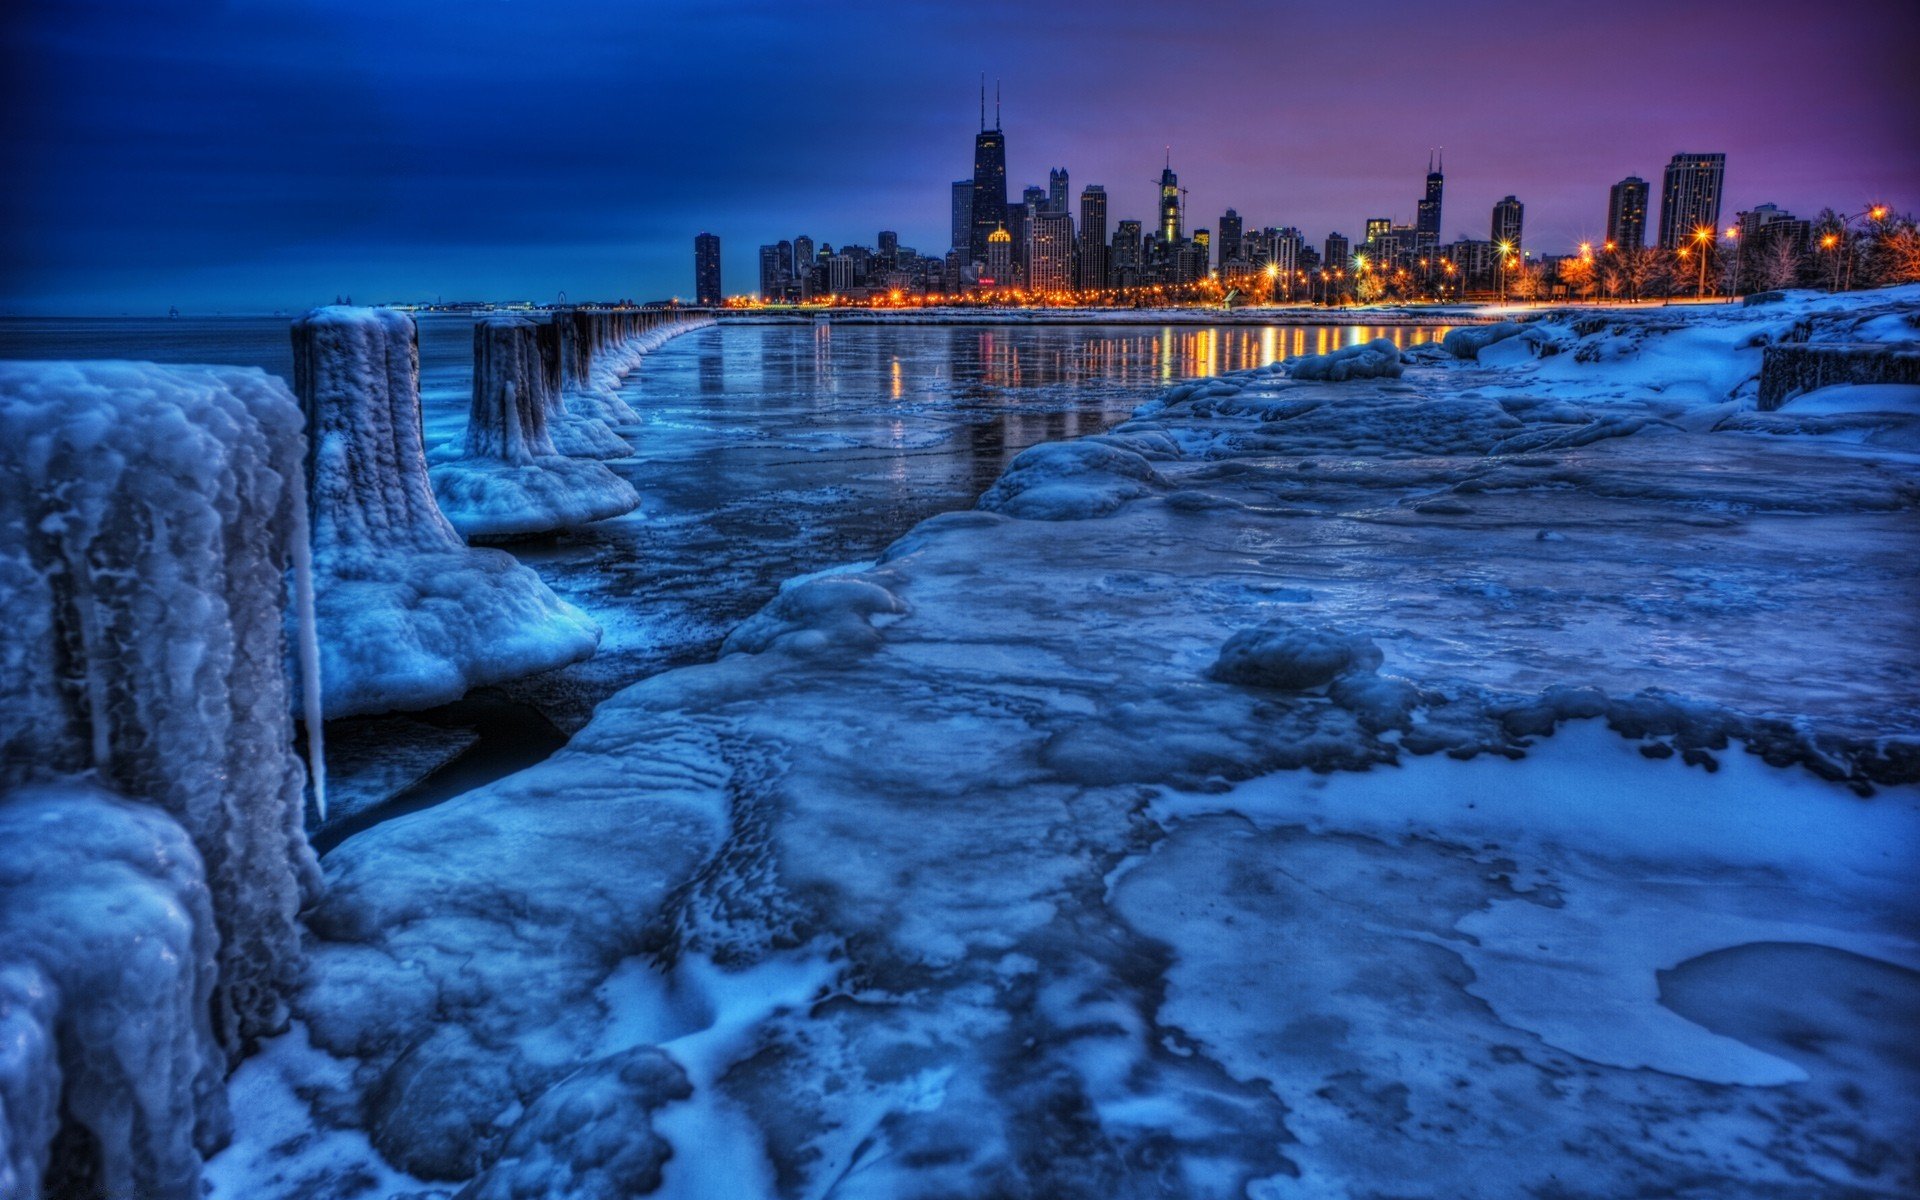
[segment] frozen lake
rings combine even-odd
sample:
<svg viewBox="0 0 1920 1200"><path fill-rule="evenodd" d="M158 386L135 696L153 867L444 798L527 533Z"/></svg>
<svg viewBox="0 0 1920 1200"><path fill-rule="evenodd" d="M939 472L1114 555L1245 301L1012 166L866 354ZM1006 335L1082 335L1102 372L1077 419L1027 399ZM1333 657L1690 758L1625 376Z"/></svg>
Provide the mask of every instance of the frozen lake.
<svg viewBox="0 0 1920 1200"><path fill-rule="evenodd" d="M642 423L625 431L637 455L608 464L643 495L635 514L509 548L606 629L594 658L423 716L349 719L328 735L340 813L401 792L407 805L434 801L549 754L610 693L658 671L711 658L728 632L796 576L869 560L918 522L940 512L970 508L1020 450L1105 430L1170 384L1389 337L1406 347L1440 339L1448 327L1432 325L862 325L725 323L677 338L649 356L621 389ZM0 320L0 358L120 358L257 366L288 379L292 369L287 317ZM429 446L441 445L464 429L472 370L471 317L429 314L419 318L423 409ZM407 790L436 770L424 793Z"/></svg>

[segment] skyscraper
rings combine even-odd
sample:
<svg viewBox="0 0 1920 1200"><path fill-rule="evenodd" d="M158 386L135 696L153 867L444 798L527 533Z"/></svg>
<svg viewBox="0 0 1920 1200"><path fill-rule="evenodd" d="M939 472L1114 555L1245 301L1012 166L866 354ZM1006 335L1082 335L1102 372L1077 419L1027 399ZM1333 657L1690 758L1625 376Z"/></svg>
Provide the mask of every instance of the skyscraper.
<svg viewBox="0 0 1920 1200"><path fill-rule="evenodd" d="M1047 206L1053 211L1063 213L1069 212L1069 180L1068 171L1064 168L1050 169Z"/></svg>
<svg viewBox="0 0 1920 1200"><path fill-rule="evenodd" d="M883 230L878 233L878 251L877 255L882 270L891 270L898 261L899 255L898 235L896 231Z"/></svg>
<svg viewBox="0 0 1920 1200"><path fill-rule="evenodd" d="M1074 223L1070 212L1047 207L1034 214L1029 257L1028 286L1030 290L1043 293L1064 292L1071 290L1074 235Z"/></svg>
<svg viewBox="0 0 1920 1200"><path fill-rule="evenodd" d="M1177 176L1170 166L1170 153L1160 180L1159 213L1159 235L1162 243L1170 245L1181 240L1183 232L1182 207L1181 195Z"/></svg>
<svg viewBox="0 0 1920 1200"><path fill-rule="evenodd" d="M1110 277L1113 286L1119 288L1132 288L1142 284L1144 266L1143 257L1143 230L1141 221L1128 219L1119 221L1112 242Z"/></svg>
<svg viewBox="0 0 1920 1200"><path fill-rule="evenodd" d="M1659 229L1659 246L1664 249L1672 249L1682 244L1700 228L1718 230L1725 162L1725 154L1675 154L1665 169Z"/></svg>
<svg viewBox="0 0 1920 1200"><path fill-rule="evenodd" d="M786 299L792 281L792 247L790 243L783 241L776 244L762 245L759 250L760 295L763 300L776 301Z"/></svg>
<svg viewBox="0 0 1920 1200"><path fill-rule="evenodd" d="M1641 249L1645 243L1645 228L1650 189L1648 182L1636 176L1629 176L1612 186L1610 191L1606 229L1606 240L1617 251L1625 252Z"/></svg>
<svg viewBox="0 0 1920 1200"><path fill-rule="evenodd" d="M981 130L976 137L971 212L972 232L971 247L974 260L985 262L988 242L992 233L1006 224L1008 213L1005 140L1000 128L998 88L996 94L994 129L988 130L985 125L985 92L983 79L981 89Z"/></svg>
<svg viewBox="0 0 1920 1200"><path fill-rule="evenodd" d="M964 256L972 249L972 221L973 179L958 180L952 184L951 249L961 250Z"/></svg>
<svg viewBox="0 0 1920 1200"><path fill-rule="evenodd" d="M1227 263L1242 257L1244 222L1234 209L1228 208L1220 218L1218 244L1218 262L1224 268Z"/></svg>
<svg viewBox="0 0 1920 1200"><path fill-rule="evenodd" d="M716 306L722 302L721 265L720 239L714 234L702 232L694 240L695 260L695 282L696 302L703 306Z"/></svg>
<svg viewBox="0 0 1920 1200"><path fill-rule="evenodd" d="M1491 225L1491 240L1497 244L1508 243L1511 253L1518 254L1522 243L1524 205L1513 195L1508 195L1493 207Z"/></svg>
<svg viewBox="0 0 1920 1200"><path fill-rule="evenodd" d="M792 277L802 299L810 297L814 293L813 280L815 261L815 244L809 235L799 235L793 241L793 266Z"/></svg>
<svg viewBox="0 0 1920 1200"><path fill-rule="evenodd" d="M1442 200L1444 184L1443 162L1430 157L1429 171L1426 177L1424 198L1417 205L1416 231L1418 244L1422 252L1430 254L1437 249L1442 228Z"/></svg>
<svg viewBox="0 0 1920 1200"><path fill-rule="evenodd" d="M1351 255L1351 242L1346 236L1338 233L1329 233L1324 248L1324 261L1327 268L1345 269L1350 265Z"/></svg>
<svg viewBox="0 0 1920 1200"><path fill-rule="evenodd" d="M985 273L982 283L1000 286L1010 286L1012 282L1012 237L1004 227L997 227L987 238L987 253L984 259Z"/></svg>
<svg viewBox="0 0 1920 1200"><path fill-rule="evenodd" d="M1109 286L1108 214L1106 194L1102 185L1087 185L1081 196L1077 287L1084 289L1101 289Z"/></svg>

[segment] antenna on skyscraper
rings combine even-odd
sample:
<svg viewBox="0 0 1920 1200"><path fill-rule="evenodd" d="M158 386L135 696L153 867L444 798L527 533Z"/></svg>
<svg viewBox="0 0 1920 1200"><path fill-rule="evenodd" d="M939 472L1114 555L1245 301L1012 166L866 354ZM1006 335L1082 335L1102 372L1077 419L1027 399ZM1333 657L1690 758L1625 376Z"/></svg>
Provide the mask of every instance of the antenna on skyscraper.
<svg viewBox="0 0 1920 1200"><path fill-rule="evenodd" d="M1429 165L1428 174L1433 174L1435 169L1435 151L1430 147L1429 158Z"/></svg>
<svg viewBox="0 0 1920 1200"><path fill-rule="evenodd" d="M996 78L995 99L995 131L1001 130L1001 109L1000 80Z"/></svg>
<svg viewBox="0 0 1920 1200"><path fill-rule="evenodd" d="M985 79L983 71L980 78L980 129L982 133L986 130L985 122Z"/></svg>

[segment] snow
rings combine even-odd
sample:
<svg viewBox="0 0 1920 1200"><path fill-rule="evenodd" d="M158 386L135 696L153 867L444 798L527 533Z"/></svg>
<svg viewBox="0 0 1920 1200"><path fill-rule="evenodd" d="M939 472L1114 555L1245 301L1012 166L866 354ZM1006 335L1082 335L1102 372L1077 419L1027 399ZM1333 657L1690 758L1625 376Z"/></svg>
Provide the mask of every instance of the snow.
<svg viewBox="0 0 1920 1200"><path fill-rule="evenodd" d="M592 655L599 629L585 613L561 600L531 571L501 551L469 548L439 509L430 481L421 432L416 334L411 318L391 310L331 307L314 310L294 323L296 389L310 418L310 479L324 711L328 717L444 705L475 687L564 665Z"/></svg>
<svg viewBox="0 0 1920 1200"><path fill-rule="evenodd" d="M492 317L476 322L473 396L468 425L457 452L432 466L430 473L439 507L458 532L469 538L501 538L542 534L629 512L640 504L634 488L599 462L560 456L548 431L549 385L535 323L520 317Z"/></svg>
<svg viewBox="0 0 1920 1200"><path fill-rule="evenodd" d="M213 1025L219 937L200 855L179 823L151 804L127 801L91 785L33 784L0 794L0 932L0 1184L5 1196L33 1200L43 1195L149 1196L155 1200L199 1200L201 1155L218 1147L228 1135L229 1114L223 1080L229 1059Z"/></svg>
<svg viewBox="0 0 1920 1200"><path fill-rule="evenodd" d="M337 1082L240 1113L236 1178L309 1180L361 1171L387 1193L447 1184L477 1193L871 1197L1901 1195L1920 1183L1912 1140L1920 1075L1900 1046L1898 1003L1920 995L1920 912L1905 875L1920 840L1920 624L1914 459L1891 447L1737 423L1764 339L1909 329L1920 288L1758 307L1556 315L1467 359L1422 347L1381 375L1326 382L1266 369L1176 386L1103 435L1023 453L974 509L927 520L864 568L813 573L737 628L717 661L655 675L607 700L569 745L532 769L354 834L331 852L296 1029L267 1051ZM287 1103L303 1105L317 1141L283 1145Z"/></svg>
<svg viewBox="0 0 1920 1200"><path fill-rule="evenodd" d="M1894 413L1911 416L1920 416L1920 385L1884 384L1865 384L1861 385L1840 385L1819 389L1790 398L1782 408L1798 414Z"/></svg>
<svg viewBox="0 0 1920 1200"><path fill-rule="evenodd" d="M215 1035L231 1054L286 1024L286 999L302 961L296 914L311 898L318 878L301 822L306 779L292 751L294 701L287 677L286 578L308 533L301 493L301 416L283 384L254 369L93 362L0 364L0 593L12 633L0 648L0 787L91 776L128 797L159 806L182 825L204 861L220 936L219 983L214 995Z"/></svg>
<svg viewBox="0 0 1920 1200"><path fill-rule="evenodd" d="M1287 373L1294 379L1333 382L1352 379L1397 378L1403 371L1401 353L1390 338L1378 338L1368 343L1346 347L1328 354L1303 357L1286 362Z"/></svg>

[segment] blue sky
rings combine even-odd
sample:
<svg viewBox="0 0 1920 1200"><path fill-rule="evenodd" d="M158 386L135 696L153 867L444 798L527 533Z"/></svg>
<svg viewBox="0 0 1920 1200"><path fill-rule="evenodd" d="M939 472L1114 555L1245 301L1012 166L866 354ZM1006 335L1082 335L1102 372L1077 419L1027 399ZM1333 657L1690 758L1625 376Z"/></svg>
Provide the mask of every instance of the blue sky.
<svg viewBox="0 0 1920 1200"><path fill-rule="evenodd" d="M1147 216L1164 147L1171 144L1198 226L1232 204L1249 222L1355 234L1369 214L1410 219L1430 146L1447 147L1447 234L1485 235L1490 204L1510 191L1527 203L1528 242L1550 253L1600 230L1608 184L1629 172L1653 179L1673 151L1726 150L1731 204L1920 206L1920 80L1905 61L1920 41L1920 10L1910 3L1861 3L1836 11L1784 3L1564 5L1383 0L1363 8L1232 2L985 3L613 3L608 0L160 0L146 3L16 0L4 16L7 245L0 308L10 312L272 311L353 295L356 299L660 297L691 292L691 239L704 229L722 235L728 290L752 288L756 245L805 232L824 242L873 241L883 227L925 252L945 251L948 183L968 174L979 71L1004 80L1011 180L1044 183L1050 165L1109 189L1114 217Z"/></svg>

